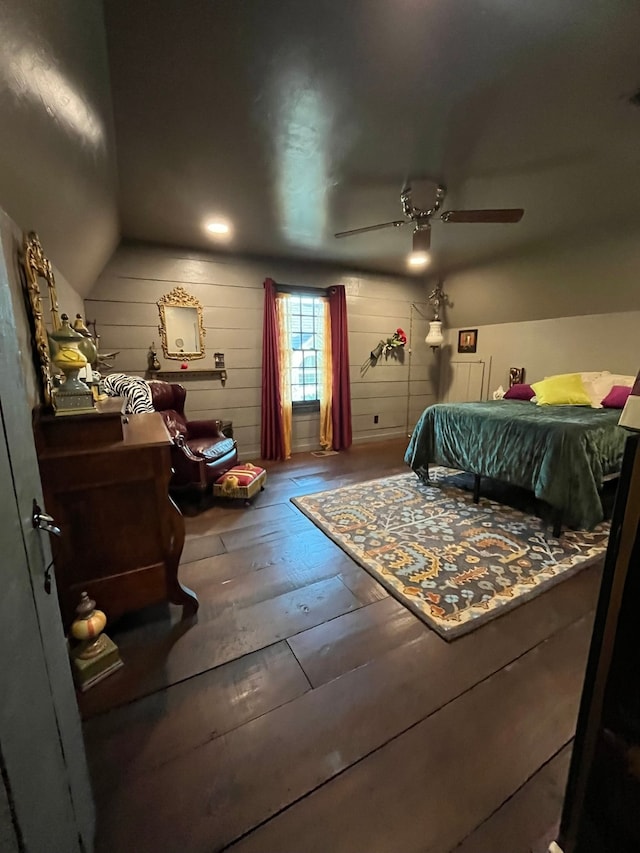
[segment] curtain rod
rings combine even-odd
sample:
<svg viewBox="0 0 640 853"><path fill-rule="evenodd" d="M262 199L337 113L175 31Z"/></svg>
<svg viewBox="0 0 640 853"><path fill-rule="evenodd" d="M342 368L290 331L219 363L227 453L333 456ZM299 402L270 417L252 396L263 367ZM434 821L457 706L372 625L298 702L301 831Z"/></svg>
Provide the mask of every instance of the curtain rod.
<svg viewBox="0 0 640 853"><path fill-rule="evenodd" d="M276 290L280 292L289 292L293 293L296 292L312 294L316 293L320 293L324 295L328 295L329 288L323 288L311 286L293 285L276 283Z"/></svg>

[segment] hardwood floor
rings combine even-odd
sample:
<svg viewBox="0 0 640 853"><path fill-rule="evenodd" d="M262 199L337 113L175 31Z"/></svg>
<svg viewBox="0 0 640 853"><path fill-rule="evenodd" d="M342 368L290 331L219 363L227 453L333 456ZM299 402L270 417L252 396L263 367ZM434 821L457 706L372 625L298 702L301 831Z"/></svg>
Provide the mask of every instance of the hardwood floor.
<svg viewBox="0 0 640 853"><path fill-rule="evenodd" d="M460 639L447 643L412 615L289 503L289 497L403 471L404 441L389 441L322 458L300 453L285 463L268 463L269 484L251 507L218 504L186 519L188 536L179 577L201 598L197 618L182 622L180 608L160 606L124 619L109 632L120 646L124 668L80 698L86 742L98 811L97 853L223 851L238 853L448 853L538 853L550 837L559 816L601 567L592 567Z"/></svg>

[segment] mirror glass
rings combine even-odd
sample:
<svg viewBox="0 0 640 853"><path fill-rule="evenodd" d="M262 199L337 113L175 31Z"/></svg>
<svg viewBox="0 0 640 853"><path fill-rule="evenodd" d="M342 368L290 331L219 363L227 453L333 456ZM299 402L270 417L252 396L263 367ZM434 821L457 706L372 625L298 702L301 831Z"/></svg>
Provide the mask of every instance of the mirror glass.
<svg viewBox="0 0 640 853"><path fill-rule="evenodd" d="M181 287L177 287L172 291L161 298L158 302L160 317L159 331L161 336L164 357L168 359L184 360L204 358L204 338L205 334L202 307L197 299L189 294Z"/></svg>

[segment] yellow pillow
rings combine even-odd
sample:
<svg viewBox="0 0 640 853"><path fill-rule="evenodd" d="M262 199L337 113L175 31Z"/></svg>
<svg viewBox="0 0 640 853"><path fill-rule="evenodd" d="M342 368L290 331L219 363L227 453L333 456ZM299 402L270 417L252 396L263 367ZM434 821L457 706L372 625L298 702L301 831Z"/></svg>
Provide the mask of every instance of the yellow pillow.
<svg viewBox="0 0 640 853"><path fill-rule="evenodd" d="M548 378L531 385L535 393L538 405L578 405L591 406L591 401L580 375L581 374L565 374Z"/></svg>

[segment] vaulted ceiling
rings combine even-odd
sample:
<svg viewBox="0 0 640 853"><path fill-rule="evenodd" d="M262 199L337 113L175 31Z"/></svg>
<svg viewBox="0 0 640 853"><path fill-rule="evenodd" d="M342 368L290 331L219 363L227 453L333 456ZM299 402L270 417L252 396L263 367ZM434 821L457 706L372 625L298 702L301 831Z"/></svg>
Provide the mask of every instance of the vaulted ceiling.
<svg viewBox="0 0 640 853"><path fill-rule="evenodd" d="M105 0L119 174L121 227L124 238L199 248L219 248L203 227L206 220L223 216L235 226L226 250L238 253L312 259L377 270L403 272L412 237L407 227L336 241L333 232L401 217L399 194L406 182L414 184L417 202L428 206L437 180L450 188L444 207L525 207L525 217L519 225L433 224L435 267L469 264L491 253L515 251L563 236L588 240L596 230L639 222L640 110L628 101L640 85L640 3L628 0L272 0Z"/></svg>

